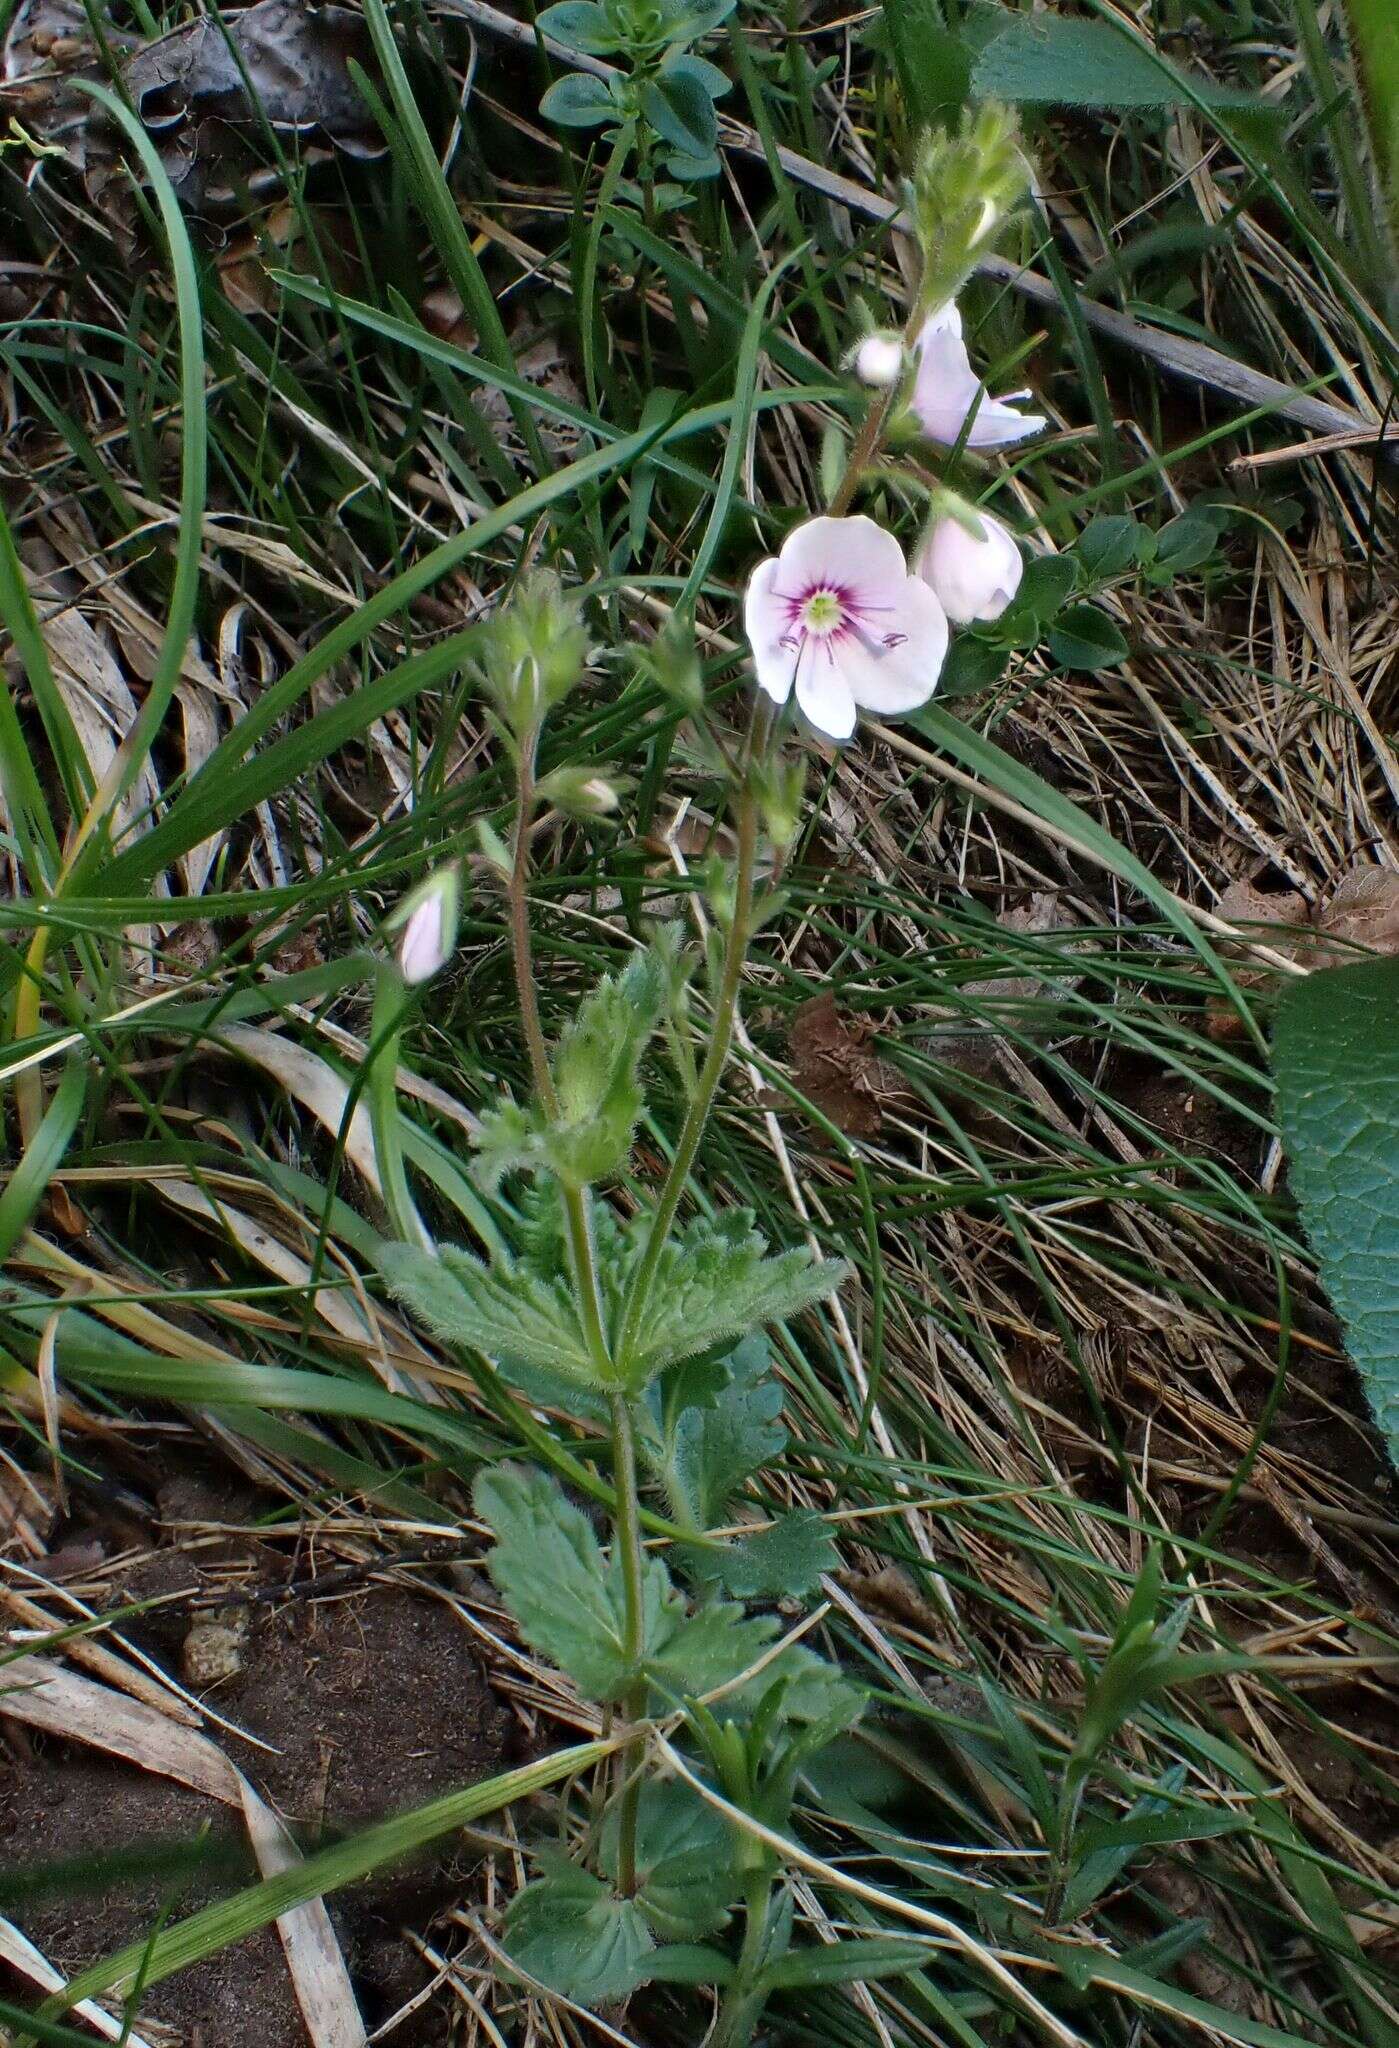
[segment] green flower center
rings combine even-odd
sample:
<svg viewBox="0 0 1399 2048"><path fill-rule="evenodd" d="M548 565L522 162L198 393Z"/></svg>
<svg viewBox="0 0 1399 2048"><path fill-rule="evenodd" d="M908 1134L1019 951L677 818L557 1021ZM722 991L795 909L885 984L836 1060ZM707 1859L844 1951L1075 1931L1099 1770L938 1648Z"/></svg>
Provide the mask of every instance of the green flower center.
<svg viewBox="0 0 1399 2048"><path fill-rule="evenodd" d="M830 632L842 623L843 609L839 598L830 591L817 591L808 598L805 605L805 624L808 630L816 632Z"/></svg>

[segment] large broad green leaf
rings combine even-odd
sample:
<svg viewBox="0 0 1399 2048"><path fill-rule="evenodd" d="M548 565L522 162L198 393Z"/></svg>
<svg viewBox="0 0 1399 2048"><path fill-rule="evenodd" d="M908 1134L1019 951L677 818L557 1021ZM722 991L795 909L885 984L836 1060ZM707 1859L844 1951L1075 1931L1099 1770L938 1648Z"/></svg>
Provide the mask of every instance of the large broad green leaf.
<svg viewBox="0 0 1399 2048"><path fill-rule="evenodd" d="M696 1577L715 1576L727 1591L742 1599L772 1598L804 1595L816 1589L823 1574L837 1569L840 1559L829 1527L819 1512L800 1510L780 1516L765 1529L716 1549L698 1552Z"/></svg>
<svg viewBox="0 0 1399 2048"><path fill-rule="evenodd" d="M547 1279L519 1264L501 1259L490 1267L463 1250L448 1245L435 1254L407 1243L385 1242L378 1248L379 1271L396 1297L408 1304L428 1327L450 1343L480 1351L506 1365L541 1371L583 1388L596 1384L597 1375L567 1282Z"/></svg>
<svg viewBox="0 0 1399 2048"><path fill-rule="evenodd" d="M911 125L916 128L932 125L950 127L967 97L973 58L966 39L949 29L940 0L885 0L883 16L901 95Z"/></svg>
<svg viewBox="0 0 1399 2048"><path fill-rule="evenodd" d="M744 1338L722 1362L689 1362L662 1380L660 1408L664 1444L663 1473L678 1519L700 1531L720 1525L731 1497L746 1478L781 1456L788 1434L779 1420L783 1399L781 1384L771 1370L771 1351L765 1336Z"/></svg>
<svg viewBox="0 0 1399 2048"><path fill-rule="evenodd" d="M1292 1183L1323 1279L1346 1327L1347 1341L1392 1458L1399 1464L1399 1030L1399 959L1384 959L1314 974L1289 986L1280 1004L1274 1038L1279 1117L1290 1160Z"/></svg>
<svg viewBox="0 0 1399 2048"><path fill-rule="evenodd" d="M1264 110L1267 104L1254 94L1224 89L1199 76L1184 77L1169 60L1157 56L1135 37L1102 21L1089 21L1052 14L1012 15L1007 9L1003 28L979 53L971 76L974 96L1027 104L1051 104L1098 108L1160 108L1206 101L1210 104Z"/></svg>
<svg viewBox="0 0 1399 2048"><path fill-rule="evenodd" d="M588 1697L605 1702L620 1699L636 1673L626 1654L623 1590L615 1558L609 1565L588 1519L540 1470L504 1464L478 1476L473 1503L498 1540L487 1561L492 1577L530 1645L565 1671ZM684 1607L663 1564L649 1557L642 1568L647 1637L664 1639L684 1623Z"/></svg>
<svg viewBox="0 0 1399 2048"><path fill-rule="evenodd" d="M751 1212L732 1209L713 1222L698 1218L665 1246L630 1355L622 1363L630 1384L640 1386L668 1367L751 1332L769 1322L785 1320L833 1293L844 1278L845 1267L837 1261L814 1261L805 1246L768 1258L764 1238L754 1230Z"/></svg>
<svg viewBox="0 0 1399 2048"><path fill-rule="evenodd" d="M642 1653L639 1668L626 1655L624 1591L619 1556L606 1557L589 1520L545 1473L508 1463L477 1477L474 1506L498 1539L488 1559L490 1573L527 1641L569 1675L585 1695L601 1702L619 1701L637 1677L646 1676L660 1706L726 1686L760 1661L780 1632L772 1615L745 1616L739 1605L722 1601L690 1609L660 1558L647 1556L643 1565ZM856 1718L864 1696L799 1642L785 1650L730 1702L746 1712L778 1677L788 1680L783 1712L791 1719L819 1721L838 1711Z"/></svg>

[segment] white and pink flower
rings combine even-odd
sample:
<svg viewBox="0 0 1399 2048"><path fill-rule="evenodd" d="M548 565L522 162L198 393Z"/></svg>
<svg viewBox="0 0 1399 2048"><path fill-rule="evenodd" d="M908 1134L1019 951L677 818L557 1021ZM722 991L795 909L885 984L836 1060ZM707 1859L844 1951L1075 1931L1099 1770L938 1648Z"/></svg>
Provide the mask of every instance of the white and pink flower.
<svg viewBox="0 0 1399 2048"><path fill-rule="evenodd" d="M897 541L868 517L815 517L792 532L777 557L762 562L749 581L745 601L745 624L761 688L780 705L794 693L809 723L836 740L847 739L854 730L857 708L896 717L921 706L933 695L947 650L949 631L943 608L927 583L910 574Z"/></svg>
<svg viewBox="0 0 1399 2048"><path fill-rule="evenodd" d="M975 450L1009 446L1042 430L1049 424L1045 416L1017 412L1014 407L1032 396L1028 389L995 399L982 390L981 382L972 367L963 335L961 315L952 301L928 316L915 343L917 367L909 404L925 434L940 445L952 447L962 440L964 424L967 428L964 445Z"/></svg>

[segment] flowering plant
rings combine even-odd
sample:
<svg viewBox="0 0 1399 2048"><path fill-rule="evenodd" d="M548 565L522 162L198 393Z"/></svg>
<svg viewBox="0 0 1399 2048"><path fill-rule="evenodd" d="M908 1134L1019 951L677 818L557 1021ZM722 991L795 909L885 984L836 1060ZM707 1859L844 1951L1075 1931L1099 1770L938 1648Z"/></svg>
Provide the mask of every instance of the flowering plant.
<svg viewBox="0 0 1399 2048"><path fill-rule="evenodd" d="M503 891L532 1090L485 1107L476 1136L478 1178L488 1192L511 1183L512 1228L487 1249L436 1244L412 1203L389 1112L402 1008L445 961L457 920L456 872L432 879L399 910L397 972L385 972L372 1094L383 1190L397 1233L379 1252L387 1285L454 1348L536 1463L499 1462L478 1476L474 1506L493 1537L488 1569L524 1640L561 1670L616 1736L612 1774L597 1790L577 1855L543 1848L505 1923L511 1965L531 1979L586 2004L614 2000L655 1978L718 1987L717 2048L748 2041L771 1988L794 1981L779 1849L802 1770L862 1713L862 1691L759 1601L809 1596L836 1558L824 1520L803 1510L750 1520L743 1489L786 1445L768 1330L817 1306L843 1282L844 1266L801 1249L771 1251L745 1211L681 1215L732 1042L749 943L782 899L773 883L802 820L803 761L779 731L790 706L827 738L849 740L860 710L894 718L918 711L939 684L953 623L994 620L1018 593L1020 551L1003 523L936 486L932 530L910 564L897 538L851 502L875 474L907 401L910 430L975 449L1008 444L1045 424L982 394L950 298L1017 191L1019 156L1007 117L983 112L960 142L935 147L945 213L936 214L934 169L919 166L920 205L939 230L928 237L926 286L903 338L864 342L855 365L875 391L824 512L800 524L748 579L743 608L756 688L742 735L718 731L703 692L691 616L680 612L649 655L650 678L682 705L727 793L736 854L708 874L709 943L696 959L673 925L642 935L626 965L590 991L551 1044L540 1013L530 920L530 836L542 803L596 819L617 808L620 785L605 764L574 762L539 775L540 738L591 662L581 600L546 573L524 581L481 634L478 679L516 787L509 841L483 827L484 866ZM673 1062L687 1106L659 1192L642 1200L629 1170L656 1053ZM656 8L654 60L666 66L681 29L719 16ZM616 7L550 9L595 37L615 34ZM540 1407L568 1416L581 1434L571 1450L536 1420ZM696 1027L696 972L707 979L707 1033ZM720 1939L735 1913L744 1925L736 1956ZM578 1497L607 1513L605 1540ZM878 1974L881 1958L864 1953L857 1972Z"/></svg>

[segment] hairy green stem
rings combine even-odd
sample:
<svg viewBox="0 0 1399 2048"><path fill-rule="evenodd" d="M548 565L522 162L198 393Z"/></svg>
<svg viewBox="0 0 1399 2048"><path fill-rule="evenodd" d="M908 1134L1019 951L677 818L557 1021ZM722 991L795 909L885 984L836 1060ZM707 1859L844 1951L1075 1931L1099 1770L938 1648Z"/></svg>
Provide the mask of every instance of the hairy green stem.
<svg viewBox="0 0 1399 2048"><path fill-rule="evenodd" d="M873 397L846 461L841 477L827 506L827 516L838 517L847 512L856 492L861 475L879 454L887 427L895 408L904 379L897 379L888 388ZM923 322L923 300L920 293L906 323L903 336L905 352L912 351Z"/></svg>
<svg viewBox="0 0 1399 2048"><path fill-rule="evenodd" d="M750 936L758 829L756 797L750 782L745 784L739 808L737 869L733 913L709 1046L696 1090L690 1102L672 1163L658 1200L644 1252L630 1287L615 1356L624 1370L655 1275L694 1161L731 1043L740 982Z"/></svg>
<svg viewBox="0 0 1399 2048"><path fill-rule="evenodd" d="M624 1601L623 1661L639 1672L644 1650L643 1561L633 1422L628 1397L619 1391L610 1396L616 1503L616 1540L621 1557ZM620 1758L622 1797L619 1825L618 1887L623 1896L630 1896L636 1888L636 1841L644 1736L639 1731L630 1739ZM644 1718L647 1704L645 1678L635 1679L625 1702L628 1719L637 1724Z"/></svg>
<svg viewBox="0 0 1399 2048"><path fill-rule="evenodd" d="M557 1117L559 1108L538 1006L528 905L529 835L535 800L535 760L538 741L538 726L522 736L519 755L517 820L508 893L512 953L518 1002L535 1088L547 1116ZM561 1184L577 1299L590 1352L604 1379L611 1377L611 1357L605 1331L586 1191Z"/></svg>
<svg viewBox="0 0 1399 2048"><path fill-rule="evenodd" d="M548 1116L557 1116L558 1104L541 1023L534 977L528 903L529 832L535 804L535 759L538 740L537 726L521 738L518 771L517 819L508 894L512 955L518 1003L536 1091Z"/></svg>

